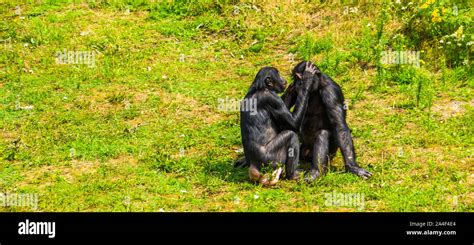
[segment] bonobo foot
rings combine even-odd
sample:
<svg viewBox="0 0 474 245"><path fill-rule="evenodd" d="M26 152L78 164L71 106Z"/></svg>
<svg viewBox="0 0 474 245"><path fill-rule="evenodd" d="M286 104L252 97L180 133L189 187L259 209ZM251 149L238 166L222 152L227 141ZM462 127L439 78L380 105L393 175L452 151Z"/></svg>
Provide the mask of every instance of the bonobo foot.
<svg viewBox="0 0 474 245"><path fill-rule="evenodd" d="M258 183L264 186L272 186L276 184L279 180L283 169L279 167L275 170L274 170L269 179L267 175L265 174L261 174L259 170L254 166L251 165L249 169L249 176L251 181L255 183Z"/></svg>
<svg viewBox="0 0 474 245"><path fill-rule="evenodd" d="M350 172L356 175L365 179L367 179L371 177L372 175L370 172L358 166L346 166L346 171Z"/></svg>
<svg viewBox="0 0 474 245"><path fill-rule="evenodd" d="M313 168L309 170L311 171L306 172L304 180L309 183L310 183L314 182L317 178L321 177L321 174L319 170L315 168Z"/></svg>
<svg viewBox="0 0 474 245"><path fill-rule="evenodd" d="M286 179L289 180L297 180L301 179L301 178L304 174L304 170L299 168L294 171L294 173L290 176L291 175L286 175Z"/></svg>

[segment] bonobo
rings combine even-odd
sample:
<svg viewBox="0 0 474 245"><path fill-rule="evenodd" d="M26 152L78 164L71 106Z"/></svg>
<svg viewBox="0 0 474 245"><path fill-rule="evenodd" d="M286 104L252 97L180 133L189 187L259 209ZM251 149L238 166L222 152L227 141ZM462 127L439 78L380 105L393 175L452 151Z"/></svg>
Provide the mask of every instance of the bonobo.
<svg viewBox="0 0 474 245"><path fill-rule="evenodd" d="M257 74L244 100L252 100L257 102L256 112L241 108L241 134L245 157L249 165L249 174L251 181L258 182L263 185L274 185L278 180L282 170L278 165L279 162L285 165L286 179L296 179L297 175L296 171L299 159L299 142L297 132L301 124L302 118L306 109L308 100L309 89L312 84L316 67L309 63L302 68L303 75L300 80L301 88L294 93L296 105L292 114L277 93L282 93L286 86L286 82L280 75L277 69L270 67L262 68ZM266 176L260 173L262 165L269 165L272 169L276 169L272 180L268 180Z"/></svg>
<svg viewBox="0 0 474 245"><path fill-rule="evenodd" d="M346 170L364 178L369 178L372 174L359 166L356 162L356 158L352 139L351 132L346 122L346 112L344 106L344 98L340 87L330 77L323 73L316 67L313 85L310 89L308 105L299 133L302 143L300 151L302 161L311 161L311 169L306 175L305 179L311 182L327 171L329 158L333 158L339 147L343 156ZM294 81L282 96L282 98L287 108L291 108L293 105L298 106L297 97L300 89L305 89L303 83L301 74L305 69L307 62L303 61L294 67L292 74Z"/></svg>

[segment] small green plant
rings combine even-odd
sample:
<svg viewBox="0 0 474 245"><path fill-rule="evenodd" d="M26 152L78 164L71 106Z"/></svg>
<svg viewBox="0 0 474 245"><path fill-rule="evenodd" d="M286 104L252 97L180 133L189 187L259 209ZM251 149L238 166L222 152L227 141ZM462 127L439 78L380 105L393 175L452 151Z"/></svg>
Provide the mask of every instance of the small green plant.
<svg viewBox="0 0 474 245"><path fill-rule="evenodd" d="M314 54L324 53L327 55L329 51L333 48L333 42L331 36L325 36L317 40L312 33L307 33L298 39L296 45L289 51L295 53L296 53L305 60L311 60Z"/></svg>
<svg viewBox="0 0 474 245"><path fill-rule="evenodd" d="M414 97L416 106L424 108L430 108L432 104L432 99L433 95L431 78L427 74L426 72L418 68L411 66L405 66L401 68L393 68L389 70L390 76L390 80L397 84L401 87L401 91L406 93Z"/></svg>
<svg viewBox="0 0 474 245"><path fill-rule="evenodd" d="M114 105L120 104L126 99L126 95L123 93L115 93L117 94L113 94L107 97L107 101L111 103L112 104L116 104Z"/></svg>
<svg viewBox="0 0 474 245"><path fill-rule="evenodd" d="M325 73L331 76L337 76L342 74L346 74L349 69L347 60L349 59L348 55L344 52L341 52L334 50L330 52L326 52L322 61L318 63L319 68L324 71L325 71Z"/></svg>
<svg viewBox="0 0 474 245"><path fill-rule="evenodd" d="M376 38L375 45L372 50L375 58L375 63L377 75L376 76L376 85L380 85L380 83L384 81L383 76L384 75L383 68L381 62L381 57L382 51L384 51L386 46L387 40L383 37L384 32L384 28L390 17L388 11L388 5L384 3L382 7L381 11L376 23Z"/></svg>
<svg viewBox="0 0 474 245"><path fill-rule="evenodd" d="M261 29L259 29L255 31L252 36L252 43L248 50L251 52L256 53L258 53L263 49L268 33Z"/></svg>
<svg viewBox="0 0 474 245"><path fill-rule="evenodd" d="M17 139L16 139L4 150L3 155L3 159L7 160L8 161L14 161L16 156L19 152L20 144L21 144L20 140L22 140L19 138Z"/></svg>

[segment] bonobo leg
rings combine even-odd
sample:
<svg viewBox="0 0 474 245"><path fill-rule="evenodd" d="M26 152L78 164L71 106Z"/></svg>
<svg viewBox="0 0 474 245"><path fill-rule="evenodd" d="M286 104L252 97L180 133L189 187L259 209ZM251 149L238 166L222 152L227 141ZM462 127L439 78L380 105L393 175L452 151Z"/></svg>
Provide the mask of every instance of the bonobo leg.
<svg viewBox="0 0 474 245"><path fill-rule="evenodd" d="M322 175L323 175L327 172L329 159L330 136L330 132L327 130L320 130L316 132L315 141L313 147L312 163L310 171L306 175L305 180L311 182Z"/></svg>
<svg viewBox="0 0 474 245"><path fill-rule="evenodd" d="M312 158L313 144L307 145L302 144L300 147L300 162L311 162L312 160Z"/></svg>
<svg viewBox="0 0 474 245"><path fill-rule="evenodd" d="M296 170L298 165L299 153L299 142L297 134L295 132L288 130L283 131L270 141L265 146L263 150L264 154L262 161L264 163L269 163L275 169L276 169L273 175L277 175L269 182L266 177L260 173L260 166L254 164L250 164L249 173L250 179L255 182L258 181L262 184L275 184L278 179L281 172L280 167L276 164L281 163L285 164L286 179L297 179L298 175Z"/></svg>
<svg viewBox="0 0 474 245"><path fill-rule="evenodd" d="M297 179L297 174L296 170L298 166L299 160L299 142L297 134L293 131L289 130L286 130L277 135L275 138L266 145L266 152L267 162L278 163L284 163L285 165L286 179Z"/></svg>

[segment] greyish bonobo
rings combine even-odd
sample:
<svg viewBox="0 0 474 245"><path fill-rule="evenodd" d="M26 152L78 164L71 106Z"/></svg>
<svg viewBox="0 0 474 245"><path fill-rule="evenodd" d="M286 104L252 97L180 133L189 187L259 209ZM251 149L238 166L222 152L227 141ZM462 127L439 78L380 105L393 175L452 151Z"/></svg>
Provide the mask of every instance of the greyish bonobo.
<svg viewBox="0 0 474 245"><path fill-rule="evenodd" d="M301 84L300 89L294 93L294 97L296 105L293 112L290 111L283 101L277 94L283 92L286 86L286 82L280 75L277 69L270 67L262 68L257 74L243 101L253 100L257 103L256 111L246 110L242 104L241 110L241 134L245 157L246 160L249 165L249 174L251 181L259 183L263 185L275 185L279 179L282 170L278 163L285 164L286 179L296 179L298 176L297 171L300 147L297 133L301 125L302 119L306 109L308 100L308 92L313 83L316 67L309 62L302 69L302 75L298 82ZM270 166L274 171L270 180L267 176L261 173L261 169L263 165Z"/></svg>
<svg viewBox="0 0 474 245"><path fill-rule="evenodd" d="M330 77L323 73L316 67L313 85L310 89L308 105L299 133L302 144L300 150L300 157L301 161L311 161L311 169L306 175L305 179L309 181L313 181L328 170L328 160L333 158L338 148L340 148L344 161L346 170L355 174L363 178L369 178L372 174L359 166L356 162L356 158L350 129L346 122L346 111L344 107L344 98L340 87ZM293 105L298 106L298 91L302 89L307 90L302 81L305 78L300 75L305 69L307 62L303 61L294 67L292 74L294 82L291 84L282 96L282 98L287 108L291 108Z"/></svg>

